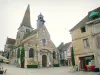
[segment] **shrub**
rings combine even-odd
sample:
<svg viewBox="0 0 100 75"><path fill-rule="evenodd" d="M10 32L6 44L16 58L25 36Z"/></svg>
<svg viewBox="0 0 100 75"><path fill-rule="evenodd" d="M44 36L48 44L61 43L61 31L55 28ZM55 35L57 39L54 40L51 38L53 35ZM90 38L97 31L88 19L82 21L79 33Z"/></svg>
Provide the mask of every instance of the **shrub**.
<svg viewBox="0 0 100 75"><path fill-rule="evenodd" d="M53 67L59 67L59 64L53 64Z"/></svg>
<svg viewBox="0 0 100 75"><path fill-rule="evenodd" d="M27 65L27 68L38 68L38 65Z"/></svg>

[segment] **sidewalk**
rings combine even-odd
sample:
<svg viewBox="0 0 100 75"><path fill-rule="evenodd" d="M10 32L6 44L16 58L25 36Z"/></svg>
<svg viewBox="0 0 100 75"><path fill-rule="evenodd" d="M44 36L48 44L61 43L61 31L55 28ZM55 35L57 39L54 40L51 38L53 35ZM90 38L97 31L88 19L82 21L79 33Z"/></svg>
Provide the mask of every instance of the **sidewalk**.
<svg viewBox="0 0 100 75"><path fill-rule="evenodd" d="M98 75L98 73L94 72L87 72L79 71L73 72L69 72L68 73L69 69L68 67L61 67L47 68L38 68L40 69L36 68L17 68L17 67L13 65L3 64L3 67L7 69L7 74L5 75Z"/></svg>

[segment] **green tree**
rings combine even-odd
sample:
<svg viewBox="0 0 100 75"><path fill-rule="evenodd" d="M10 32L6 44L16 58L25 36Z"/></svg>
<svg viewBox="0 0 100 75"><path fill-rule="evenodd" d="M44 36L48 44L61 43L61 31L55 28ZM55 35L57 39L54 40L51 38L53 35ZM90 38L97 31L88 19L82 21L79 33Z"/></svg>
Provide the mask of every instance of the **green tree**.
<svg viewBox="0 0 100 75"><path fill-rule="evenodd" d="M74 66L75 66L75 62L74 53L73 47L72 46L71 52L72 64Z"/></svg>
<svg viewBox="0 0 100 75"><path fill-rule="evenodd" d="M21 64L21 68L24 68L24 63L25 51L24 46L22 46L20 58Z"/></svg>

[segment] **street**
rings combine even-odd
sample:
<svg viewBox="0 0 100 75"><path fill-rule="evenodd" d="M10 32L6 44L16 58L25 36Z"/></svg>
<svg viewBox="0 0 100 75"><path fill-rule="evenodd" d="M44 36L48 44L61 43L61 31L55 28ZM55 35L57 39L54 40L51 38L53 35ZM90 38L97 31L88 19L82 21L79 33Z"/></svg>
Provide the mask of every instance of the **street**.
<svg viewBox="0 0 100 75"><path fill-rule="evenodd" d="M98 73L92 72L81 72L83 71L75 72L69 72L69 68L67 67L61 67L47 68L25 68L27 69L23 68L25 69L21 68L17 68L16 66L4 64L2 66L5 68L3 69L7 69L6 75L98 75Z"/></svg>

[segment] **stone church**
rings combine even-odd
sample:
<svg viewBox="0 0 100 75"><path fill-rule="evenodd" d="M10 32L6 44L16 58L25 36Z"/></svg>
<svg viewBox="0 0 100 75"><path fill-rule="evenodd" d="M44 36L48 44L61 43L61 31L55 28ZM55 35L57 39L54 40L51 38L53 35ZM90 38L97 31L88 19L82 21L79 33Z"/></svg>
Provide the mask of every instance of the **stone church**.
<svg viewBox="0 0 100 75"><path fill-rule="evenodd" d="M26 10L21 24L20 23L20 28L19 26L17 34L16 39L8 38L7 36L7 38L4 50L5 54L5 55L9 60L11 65L12 64L13 64L20 67L20 57L22 46L23 45L24 45L25 53L24 62L25 60L24 65L24 67L27 67L29 65L34 65L39 64L41 68L42 67L49 67L50 65L53 66L54 64L58 64L59 66L59 59L56 46L55 46L50 37L50 35L44 23L45 23L45 21L43 15L40 13L39 17L38 15L37 23L37 27L36 29L32 28L30 20L30 7L29 4Z"/></svg>

